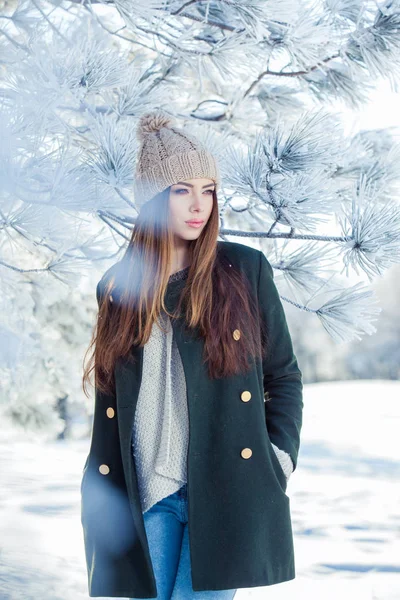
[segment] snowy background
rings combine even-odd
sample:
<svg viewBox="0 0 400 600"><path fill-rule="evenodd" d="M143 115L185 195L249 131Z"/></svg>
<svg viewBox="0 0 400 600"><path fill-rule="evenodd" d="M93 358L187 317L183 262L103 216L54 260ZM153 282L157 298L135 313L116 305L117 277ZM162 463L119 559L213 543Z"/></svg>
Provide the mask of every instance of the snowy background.
<svg viewBox="0 0 400 600"><path fill-rule="evenodd" d="M292 140L281 163L287 214L294 219L297 233L311 232L306 245L294 236L282 254L273 255L277 239L264 241L263 249L272 260L280 292L304 306L319 284L311 279L324 260L316 260L310 242L316 236L320 258L330 246L329 236L337 236L333 271L339 271L348 258L364 267L337 282L345 289L360 280L375 290L382 310L372 336L366 311L364 325L357 319L360 301L356 296L341 316L351 326L362 329L363 336L338 345L321 325L321 313L300 311L285 301L285 307L297 357L304 376L304 415L298 466L288 483L296 554L296 580L273 586L238 591L235 599L264 598L271 600L400 600L400 311L399 185L400 181L399 107L400 51L400 0L385 3L373 27L376 3L353 0L327 0L319 3L325 19L316 19L296 0L209 3L212 26L178 17L164 28L145 22L157 2L125 0L101 6L80 1L0 0L1 73L0 134L1 271L0 318L0 600L88 600L87 580L80 512L81 474L89 448L93 400L84 397L80 387L83 358L97 310L94 287L119 246L125 244L135 211L131 192L135 121L145 109L167 104L199 136L209 122L215 135L209 141L226 150L220 134L229 133L253 150L255 132L267 128L272 140L279 140L278 115L283 116L284 137ZM223 197L222 230L284 230L287 225L269 199L280 200L278 180L249 214L249 199L255 200L250 166L244 157L227 172L228 194ZM345 244L337 227L338 199L348 208L353 197L352 185L363 172L377 186L371 219ZM296 121L307 106L313 116L320 107L338 119L347 136L335 136L308 125L305 138ZM298 286L286 287L280 272L281 260L310 286L303 297ZM230 191L239 192L240 212L227 210ZM187 11L205 11L205 3L184 3ZM267 57L273 76L259 79ZM227 32L240 23L246 33L227 37ZM313 218L323 215L331 218L314 229ZM279 173L274 152L270 152L272 175ZM288 254L304 245L304 255L299 267L298 256ZM365 265L374 266L372 283L366 279ZM130 7L121 18L113 4ZM227 236L233 241L252 243L249 238ZM298 181L309 191L305 203ZM290 71L309 71L298 80ZM359 17L359 8L366 7L365 21ZM306 209L301 220L297 202ZM219 31L220 19L230 27ZM313 171L328 166L317 178ZM180 3L169 1L171 10Z"/></svg>
<svg viewBox="0 0 400 600"><path fill-rule="evenodd" d="M274 600L338 599L347 600L400 600L400 447L398 441L400 422L400 383L395 381L361 381L308 384L304 386L304 426L297 468L288 483L294 533L297 575L295 580L273 586L238 590L235 599L256 598ZM89 441L39 443L28 443L14 431L5 429L3 423L0 453L0 469L2 476L0 509L1 569L0 578L1 600L84 600L88 599L80 510L80 476L89 447Z"/></svg>

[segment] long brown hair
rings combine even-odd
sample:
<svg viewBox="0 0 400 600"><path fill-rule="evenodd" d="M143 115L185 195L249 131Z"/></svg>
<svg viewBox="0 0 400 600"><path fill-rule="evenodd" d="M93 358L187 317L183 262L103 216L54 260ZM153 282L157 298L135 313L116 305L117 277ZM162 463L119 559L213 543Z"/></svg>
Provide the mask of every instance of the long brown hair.
<svg viewBox="0 0 400 600"><path fill-rule="evenodd" d="M217 195L213 190L213 207L209 220L198 238L190 243L189 250L190 265L187 279L175 311L170 314L163 302L170 275L174 238L169 223L169 187L143 205L137 219L126 251L120 262L109 269L114 273L107 278L108 270L97 286L99 309L91 341L84 358L84 364L88 352L95 348L84 370L83 381L83 390L87 397L86 387L91 371L95 369L95 386L99 391L113 396L115 392L114 367L119 356L133 361L132 346L144 346L149 339L153 324L156 320L162 328L159 317L162 310L171 318L184 317L186 327L195 330L205 340L203 361L208 363L208 372L211 379L226 377L247 371L251 368L250 358L263 358L266 350L266 331L260 324L258 306L251 294L247 277L236 269L218 250L217 242L219 226ZM232 335L237 328L240 332L240 344Z"/></svg>

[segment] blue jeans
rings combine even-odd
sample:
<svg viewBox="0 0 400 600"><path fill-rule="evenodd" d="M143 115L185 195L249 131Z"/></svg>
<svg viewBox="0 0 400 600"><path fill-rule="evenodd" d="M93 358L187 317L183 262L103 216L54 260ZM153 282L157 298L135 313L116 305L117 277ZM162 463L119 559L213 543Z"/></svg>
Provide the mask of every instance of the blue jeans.
<svg viewBox="0 0 400 600"><path fill-rule="evenodd" d="M146 532L148 538L150 554L154 570L158 592L157 599L162 600L232 600L237 590L233 589L227 590L193 591L192 584L189 546L188 527L187 484L184 484L179 490L156 503L147 511L143 515Z"/></svg>

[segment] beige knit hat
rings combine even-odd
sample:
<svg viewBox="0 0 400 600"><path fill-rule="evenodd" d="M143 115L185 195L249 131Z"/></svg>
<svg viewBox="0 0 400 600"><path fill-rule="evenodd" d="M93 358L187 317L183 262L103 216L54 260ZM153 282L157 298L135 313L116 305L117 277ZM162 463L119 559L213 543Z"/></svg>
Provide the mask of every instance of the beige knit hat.
<svg viewBox="0 0 400 600"><path fill-rule="evenodd" d="M183 179L200 178L208 178L214 180L217 190L220 184L220 175L217 161L201 142L192 135L176 127L175 118L161 109L141 115L137 129L137 137L141 144L138 153L134 186L135 203L139 208L156 194Z"/></svg>

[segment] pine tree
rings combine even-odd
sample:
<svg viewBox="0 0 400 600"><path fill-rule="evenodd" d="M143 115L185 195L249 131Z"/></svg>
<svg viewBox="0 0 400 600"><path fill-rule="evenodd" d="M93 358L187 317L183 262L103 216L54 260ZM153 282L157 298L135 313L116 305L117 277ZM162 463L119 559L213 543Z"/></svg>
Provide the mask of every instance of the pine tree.
<svg viewBox="0 0 400 600"><path fill-rule="evenodd" d="M316 3L296 0L103 0L0 0L1 68L0 158L1 218L0 274L2 289L2 363L9 378L4 389L27 382L32 369L47 379L46 361L50 358L61 366L66 358L51 351L56 327L45 318L60 297L60 283L65 284L64 300L67 307L71 289L82 281L82 270L101 264L92 281L123 251L138 211L132 191L137 148L136 127L142 113L161 106L214 151L221 167L223 184L219 196L222 238L240 241L262 249L273 265L279 287L285 284L289 292L280 296L284 302L315 315L335 342L346 342L377 331L372 323L380 311L370 290L362 281L350 286L333 284L331 280L342 264L347 276L366 276L370 282L400 260L400 212L397 195L400 176L400 147L392 130L344 132L342 108L359 109L381 78L387 78L395 91L399 79L400 53L400 2L390 0L379 4L357 0L326 0ZM76 373L76 385L66 378L58 397L75 395L80 373ZM84 331L73 342L85 346L88 338ZM38 310L44 298L48 311Z"/></svg>

